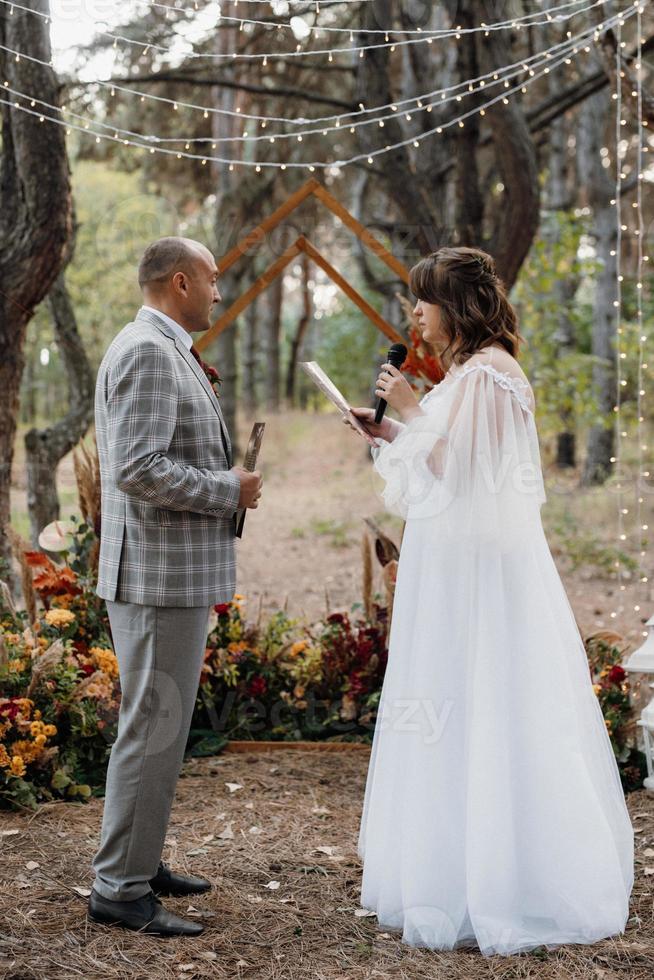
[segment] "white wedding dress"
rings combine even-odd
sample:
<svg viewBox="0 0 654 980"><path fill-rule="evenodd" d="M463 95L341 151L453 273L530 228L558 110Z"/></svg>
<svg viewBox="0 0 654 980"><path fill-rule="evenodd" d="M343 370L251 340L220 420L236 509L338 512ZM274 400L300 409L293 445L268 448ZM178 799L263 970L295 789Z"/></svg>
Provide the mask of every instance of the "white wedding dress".
<svg viewBox="0 0 654 980"><path fill-rule="evenodd" d="M424 415L410 420L393 440L371 450L387 510L406 518L397 575L388 660L369 766L358 847L363 866L361 905L375 912L381 927L401 929L404 943L438 949L474 946L484 955L515 953L542 945L590 943L625 930L633 881L633 833L612 748L592 684L583 643L541 525L540 506L545 501L532 390L516 360L502 348L490 347L455 367L420 402Z"/></svg>

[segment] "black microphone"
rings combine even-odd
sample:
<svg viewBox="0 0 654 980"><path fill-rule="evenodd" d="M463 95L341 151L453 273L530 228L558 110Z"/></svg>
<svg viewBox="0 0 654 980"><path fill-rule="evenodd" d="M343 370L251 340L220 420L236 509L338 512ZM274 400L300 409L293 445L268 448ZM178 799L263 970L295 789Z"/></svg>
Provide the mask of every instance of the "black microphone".
<svg viewBox="0 0 654 980"><path fill-rule="evenodd" d="M398 369L400 369L406 358L408 353L407 347L401 343L394 343L389 349L387 357L387 362ZM384 414L387 406L386 400L380 397L376 406L375 423L377 424L381 423Z"/></svg>

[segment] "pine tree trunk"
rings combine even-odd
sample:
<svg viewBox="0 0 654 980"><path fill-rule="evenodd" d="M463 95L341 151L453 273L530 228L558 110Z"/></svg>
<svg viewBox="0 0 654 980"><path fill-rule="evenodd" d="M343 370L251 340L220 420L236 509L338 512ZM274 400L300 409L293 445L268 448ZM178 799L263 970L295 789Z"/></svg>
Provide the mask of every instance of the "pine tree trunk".
<svg viewBox="0 0 654 980"><path fill-rule="evenodd" d="M60 273L50 292L49 301L54 323L56 342L62 357L68 380L68 412L60 421L44 429L31 429L25 436L27 477L27 495L32 543L36 546L39 533L46 525L60 516L56 477L58 464L65 455L72 450L86 432L93 418L94 378L77 326L74 310L65 283L64 273Z"/></svg>
<svg viewBox="0 0 654 980"><path fill-rule="evenodd" d="M243 364L242 397L245 412L252 417L258 410L258 400L256 384L257 354L258 323L259 315L258 311L259 303L256 297L244 313Z"/></svg>
<svg viewBox="0 0 654 980"><path fill-rule="evenodd" d="M286 382L286 400L289 407L294 407L296 398L297 364L305 335L310 322L312 305L309 284L310 273L308 256L303 252L301 261L302 275L302 311L295 334L292 340Z"/></svg>
<svg viewBox="0 0 654 980"><path fill-rule="evenodd" d="M27 325L36 307L47 294L65 262L68 242L72 234L72 202L69 171L63 127L52 123L40 123L38 117L21 111L13 106L2 106L2 156L0 162L0 236L3 246L0 256L0 394L0 557L9 560L10 551L4 530L10 519L10 489L14 444L19 406L19 393L24 363L24 345ZM49 25L44 18L2 4L0 11L0 44L28 55L18 60L7 52L0 50L0 75L17 91L38 93L40 99L54 105L58 103L59 85L54 71L48 67L51 57ZM44 14L49 14L48 0L26 0L25 5ZM47 64L30 61L29 56Z"/></svg>
<svg viewBox="0 0 654 980"><path fill-rule="evenodd" d="M266 358L265 381L266 404L269 411L277 413L280 409L280 347L281 325L281 311L283 299L283 275L279 275L273 280L266 293L267 303L265 328L266 342Z"/></svg>
<svg viewBox="0 0 654 980"><path fill-rule="evenodd" d="M610 204L615 192L615 179L611 173L618 161L613 160L611 171L602 166L599 150L603 143L611 105L607 106L606 98L601 92L585 100L580 110L577 131L577 159L580 185L586 189L587 203L592 209L594 238L598 268L595 281L592 352L599 360L593 368L593 384L599 410L608 423L592 427L588 433L587 454L581 481L582 485L601 485L611 473L612 465L610 461L614 451L614 407L616 395L615 339L616 333L616 314L614 304L617 295L616 274L617 229L614 207Z"/></svg>
<svg viewBox="0 0 654 980"><path fill-rule="evenodd" d="M568 142L569 129L567 116L561 116L551 124L548 159L549 173L546 191L546 205L550 220L544 218L542 235L554 250L560 240L560 224L556 219L558 213L565 213L572 207L573 201L569 177L568 159L569 155ZM552 288L556 302L557 329L556 334L558 353L562 356L575 350L574 329L569 310L578 286L577 276L555 277ZM565 408L560 413L561 428L557 434L556 449L556 465L560 470L576 466L576 439L574 410ZM555 97L560 94L563 85L560 73L552 72L548 77L550 96ZM575 382L570 378L570 385Z"/></svg>

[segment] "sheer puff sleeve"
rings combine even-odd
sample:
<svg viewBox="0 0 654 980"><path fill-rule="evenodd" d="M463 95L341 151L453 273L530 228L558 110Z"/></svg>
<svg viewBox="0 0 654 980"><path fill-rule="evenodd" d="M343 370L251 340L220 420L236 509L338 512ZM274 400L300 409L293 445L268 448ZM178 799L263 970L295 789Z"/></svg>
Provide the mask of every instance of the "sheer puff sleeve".
<svg viewBox="0 0 654 980"><path fill-rule="evenodd" d="M434 388L421 402L423 413L407 423L393 441L371 450L375 469L384 482L382 495L386 509L408 520L435 521L444 534L490 541L511 546L534 521L540 522L540 507L546 499L543 482L538 439L528 385L520 379L499 371L488 364L469 363L463 371Z"/></svg>

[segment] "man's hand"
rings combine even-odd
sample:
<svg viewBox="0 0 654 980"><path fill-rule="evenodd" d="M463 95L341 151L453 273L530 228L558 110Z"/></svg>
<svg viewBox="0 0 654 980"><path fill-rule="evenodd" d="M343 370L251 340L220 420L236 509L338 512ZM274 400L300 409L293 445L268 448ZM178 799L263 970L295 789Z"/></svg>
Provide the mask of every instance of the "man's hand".
<svg viewBox="0 0 654 980"><path fill-rule="evenodd" d="M238 504L238 508L257 508L263 482L260 470L250 471L239 466L235 466L230 470L238 475L240 482L240 491Z"/></svg>

